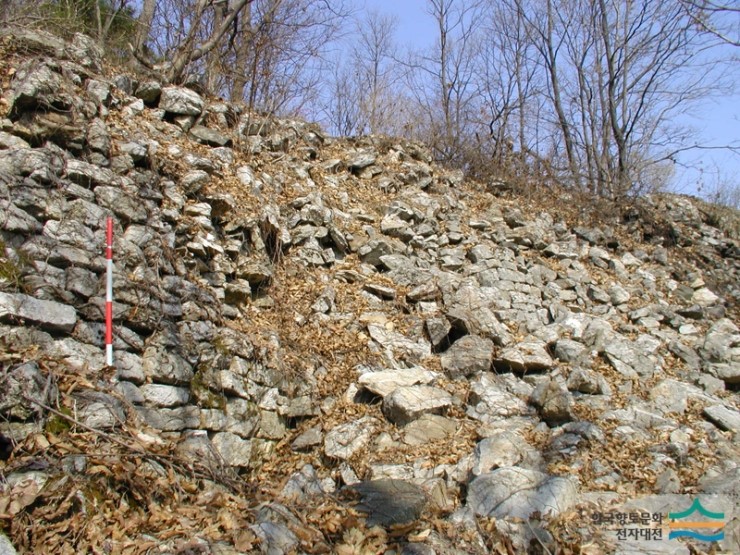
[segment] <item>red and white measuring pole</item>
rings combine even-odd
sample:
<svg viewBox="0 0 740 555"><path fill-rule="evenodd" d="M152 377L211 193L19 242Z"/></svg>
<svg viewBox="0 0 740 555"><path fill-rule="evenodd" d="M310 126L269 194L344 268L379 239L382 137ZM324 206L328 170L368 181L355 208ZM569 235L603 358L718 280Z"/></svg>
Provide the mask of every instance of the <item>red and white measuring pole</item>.
<svg viewBox="0 0 740 555"><path fill-rule="evenodd" d="M105 337L106 349L106 366L113 366L112 316L113 288L113 220L110 216L107 218L106 241L106 262L107 266L106 287L105 323L106 325Z"/></svg>

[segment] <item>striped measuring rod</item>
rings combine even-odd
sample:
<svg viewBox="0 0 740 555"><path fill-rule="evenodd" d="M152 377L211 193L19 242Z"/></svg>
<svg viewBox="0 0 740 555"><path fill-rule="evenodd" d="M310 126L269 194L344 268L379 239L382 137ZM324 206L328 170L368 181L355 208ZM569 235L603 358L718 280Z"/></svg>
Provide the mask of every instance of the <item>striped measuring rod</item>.
<svg viewBox="0 0 740 555"><path fill-rule="evenodd" d="M106 262L107 266L106 287L106 301L105 312L106 328L105 332L106 354L106 365L110 367L113 366L112 322L113 282L113 220L111 216L107 217L106 239Z"/></svg>

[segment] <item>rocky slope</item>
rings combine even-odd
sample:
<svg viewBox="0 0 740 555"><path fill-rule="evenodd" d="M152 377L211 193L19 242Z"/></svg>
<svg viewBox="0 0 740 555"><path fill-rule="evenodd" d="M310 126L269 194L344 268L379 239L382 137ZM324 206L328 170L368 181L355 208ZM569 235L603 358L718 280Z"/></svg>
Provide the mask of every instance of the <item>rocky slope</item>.
<svg viewBox="0 0 740 555"><path fill-rule="evenodd" d="M687 197L667 195L644 198L608 225L584 225L573 218L575 199L563 194L550 206L500 194L500 183L478 184L435 166L422 146L386 138L330 139L310 123L264 118L186 88L168 87L105 67L100 52L81 34L70 44L49 35L19 31L3 36L0 56L3 96L0 126L0 440L0 553L520 553L681 553L738 550L740 350L737 219ZM656 517L686 510L697 496L710 511L723 512L724 538L717 543L670 539ZM115 216L114 279L115 365L104 363L104 229L107 215ZM626 522L600 522L599 515L625 515Z"/></svg>

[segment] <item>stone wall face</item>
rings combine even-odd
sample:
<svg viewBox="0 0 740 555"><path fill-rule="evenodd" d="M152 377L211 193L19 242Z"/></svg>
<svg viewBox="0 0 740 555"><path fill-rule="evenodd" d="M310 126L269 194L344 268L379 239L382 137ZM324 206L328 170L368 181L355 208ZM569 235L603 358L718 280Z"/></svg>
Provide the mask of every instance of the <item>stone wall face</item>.
<svg viewBox="0 0 740 555"><path fill-rule="evenodd" d="M555 545L545 521L620 489L630 478L604 454L612 443L640 438L655 445L639 456L654 485L640 492L648 509L663 506L664 496L692 491L737 495L740 361L738 242L708 221L700 203L668 194L640 200L643 212L623 229L572 227L558 220L557 208L532 214L496 194L501 187L466 183L461 175L435 167L421 146L379 138L327 139L315 125L246 114L236 105L205 98L191 90L104 72L102 56L85 36L68 45L48 35L25 32L15 39L33 54L20 58L5 92L5 116L0 121L0 340L8 355L1 378L0 435L13 445L45 427L44 410L60 400L54 374L75 375L75 420L104 433L137 425L176 445L183 458L204 459L204 453L246 475L287 452L302 458L276 502L327 494L354 485L372 524L385 526L417 519L431 506L452 523L476 531L475 518L495 517L518 551L534 540ZM114 368L104 367L105 220L114 217ZM277 553L302 548L292 520L280 517L269 534L258 514L254 527L263 545ZM715 459L691 483L679 467L698 466L699 443L729 455ZM429 552L448 552L450 539L427 534ZM406 501L390 512L381 510L396 493ZM331 346L299 351L314 340ZM717 496L715 511L733 504ZM473 541L465 552L481 552Z"/></svg>

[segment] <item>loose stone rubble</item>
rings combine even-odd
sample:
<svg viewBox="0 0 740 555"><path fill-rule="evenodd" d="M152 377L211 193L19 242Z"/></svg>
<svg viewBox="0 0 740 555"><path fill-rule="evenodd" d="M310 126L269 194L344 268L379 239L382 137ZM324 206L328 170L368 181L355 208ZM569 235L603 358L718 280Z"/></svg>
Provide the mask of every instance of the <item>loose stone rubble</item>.
<svg viewBox="0 0 740 555"><path fill-rule="evenodd" d="M52 408L74 407L75 422L109 435L131 428L152 441L173 446L182 458L230 468L271 499L253 508L250 531L264 553L314 552L317 524L300 508L351 490L361 499L342 502L368 516L367 527L417 524L387 540L403 553L488 553L495 537L516 552L594 542L607 552L626 553L642 549L618 540L613 526L593 527L590 516L644 501L651 511L681 511L697 496L729 523L719 549L737 552L737 494L715 482L738 471L740 344L738 317L740 254L736 229L699 201L674 194L638 199L623 220L588 227L568 219L554 207L536 209L435 166L424 146L386 138L333 139L310 123L265 118L190 90L101 70L105 64L91 42L79 34L71 45L49 35L24 31L14 38L32 54L6 49L0 143L0 341L4 351L0 381L0 438L14 449L4 460L0 495L12 498L29 470L12 466L32 437L54 433ZM114 216L114 368L104 367L105 216ZM197 536L204 553L239 553L239 547ZM65 466L48 465L33 475L40 485L69 474ZM176 544L153 530L145 539L166 553ZM6 531L12 543L24 533L11 523ZM0 534L0 552L14 552Z"/></svg>

